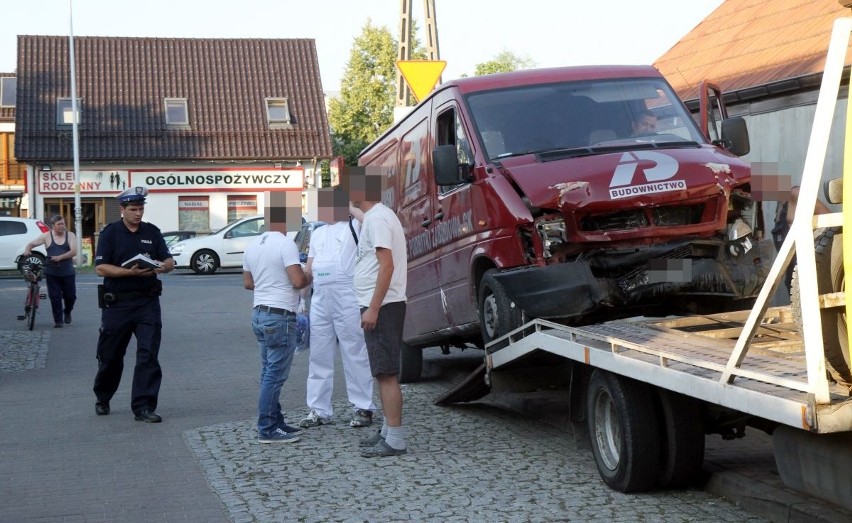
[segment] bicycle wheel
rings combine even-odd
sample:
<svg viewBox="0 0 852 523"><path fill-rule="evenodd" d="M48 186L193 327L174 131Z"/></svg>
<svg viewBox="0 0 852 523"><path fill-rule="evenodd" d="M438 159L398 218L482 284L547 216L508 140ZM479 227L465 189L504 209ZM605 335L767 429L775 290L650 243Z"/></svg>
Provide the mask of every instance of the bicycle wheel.
<svg viewBox="0 0 852 523"><path fill-rule="evenodd" d="M34 329L34 325L36 313L38 307L39 295L39 286L36 284L31 284L29 287L29 292L28 301L30 305L29 308L27 320L28 327L29 331Z"/></svg>

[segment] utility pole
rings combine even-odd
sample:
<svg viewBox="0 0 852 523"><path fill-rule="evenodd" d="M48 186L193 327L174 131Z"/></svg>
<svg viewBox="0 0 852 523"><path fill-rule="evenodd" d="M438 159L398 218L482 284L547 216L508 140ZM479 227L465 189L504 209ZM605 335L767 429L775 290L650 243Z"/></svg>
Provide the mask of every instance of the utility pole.
<svg viewBox="0 0 852 523"><path fill-rule="evenodd" d="M411 61L412 17L411 13L413 0L400 0L400 29L397 61ZM438 41L437 22L435 12L435 5L434 0L424 0L424 10L427 39L426 44L427 60L432 61L440 60ZM396 107L407 107L411 98L411 92L404 79L401 71L397 68L396 89ZM437 83L441 83L440 77Z"/></svg>

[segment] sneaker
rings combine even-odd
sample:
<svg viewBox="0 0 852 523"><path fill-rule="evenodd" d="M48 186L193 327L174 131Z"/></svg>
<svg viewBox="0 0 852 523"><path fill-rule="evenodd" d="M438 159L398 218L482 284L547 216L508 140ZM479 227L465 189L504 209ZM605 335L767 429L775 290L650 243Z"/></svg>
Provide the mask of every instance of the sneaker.
<svg viewBox="0 0 852 523"><path fill-rule="evenodd" d="M349 424L351 428L352 427L364 427L368 426L372 424L372 418L373 414L372 411L363 409L356 409L354 414Z"/></svg>
<svg viewBox="0 0 852 523"><path fill-rule="evenodd" d="M369 437L364 438L359 441L359 447L373 447L379 443L379 442L384 440L381 434L381 430L375 432L376 433Z"/></svg>
<svg viewBox="0 0 852 523"><path fill-rule="evenodd" d="M311 410L309 414L306 417L299 421L298 425L303 428L315 427L326 424L332 424L334 420L330 417L323 417L318 414L315 410Z"/></svg>
<svg viewBox="0 0 852 523"><path fill-rule="evenodd" d="M284 425L280 427L282 430L288 434L295 436L296 435L302 434L304 432L301 428L288 425L285 423Z"/></svg>
<svg viewBox="0 0 852 523"><path fill-rule="evenodd" d="M258 442L263 443L285 443L296 442L300 440L298 436L290 434L279 428L267 435L258 435Z"/></svg>
<svg viewBox="0 0 852 523"><path fill-rule="evenodd" d="M72 323L72 319L71 314L70 312L65 312L64 315L64 323L66 324L70 324Z"/></svg>
<svg viewBox="0 0 852 523"><path fill-rule="evenodd" d="M400 449L396 449L388 445L384 439L381 439L377 444L371 447L361 448L361 456L369 458L372 457L385 457L402 455L407 453L407 448Z"/></svg>
<svg viewBox="0 0 852 523"><path fill-rule="evenodd" d="M63 326L64 325L60 322L55 322L54 327L55 328L62 328Z"/></svg>

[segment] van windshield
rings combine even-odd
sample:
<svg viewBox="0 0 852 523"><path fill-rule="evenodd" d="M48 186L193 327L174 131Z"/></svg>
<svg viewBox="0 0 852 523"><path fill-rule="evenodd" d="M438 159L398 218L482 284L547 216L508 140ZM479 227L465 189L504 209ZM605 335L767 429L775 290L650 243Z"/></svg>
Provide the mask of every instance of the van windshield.
<svg viewBox="0 0 852 523"><path fill-rule="evenodd" d="M638 78L543 84L473 93L465 98L488 158L492 160L512 156L564 149L588 148L591 154L598 148L609 153L615 148L647 147L648 143L675 147L679 143L707 143L692 117L678 100L667 83L661 79Z"/></svg>

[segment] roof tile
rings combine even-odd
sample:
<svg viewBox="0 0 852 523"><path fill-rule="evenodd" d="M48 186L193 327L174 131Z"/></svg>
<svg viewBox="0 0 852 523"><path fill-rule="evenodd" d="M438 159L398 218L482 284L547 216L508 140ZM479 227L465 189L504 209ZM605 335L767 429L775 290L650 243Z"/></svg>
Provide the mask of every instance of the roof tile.
<svg viewBox="0 0 852 523"><path fill-rule="evenodd" d="M314 40L310 39L212 39L75 37L77 92L83 115L79 129L81 161L265 160L328 158L333 154ZM70 131L57 130L55 122L55 99L70 96L67 36L18 36L18 91L16 156L22 160L64 160L72 158ZM191 130L167 129L164 122L165 97L187 98ZM267 97L286 97L293 122L292 129L268 129L265 101Z"/></svg>

